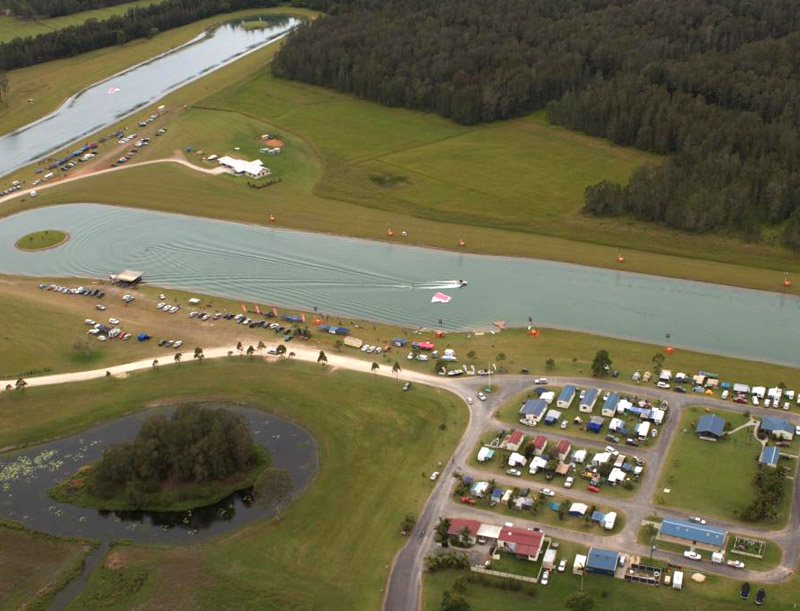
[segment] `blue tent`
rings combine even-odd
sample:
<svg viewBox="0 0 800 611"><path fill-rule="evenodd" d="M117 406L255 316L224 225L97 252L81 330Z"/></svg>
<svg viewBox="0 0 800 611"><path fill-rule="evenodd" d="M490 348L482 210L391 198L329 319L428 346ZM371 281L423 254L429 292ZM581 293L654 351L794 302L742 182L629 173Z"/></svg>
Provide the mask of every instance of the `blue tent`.
<svg viewBox="0 0 800 611"><path fill-rule="evenodd" d="M407 344L407 340L404 338L394 338L390 341L399 347L403 347Z"/></svg>

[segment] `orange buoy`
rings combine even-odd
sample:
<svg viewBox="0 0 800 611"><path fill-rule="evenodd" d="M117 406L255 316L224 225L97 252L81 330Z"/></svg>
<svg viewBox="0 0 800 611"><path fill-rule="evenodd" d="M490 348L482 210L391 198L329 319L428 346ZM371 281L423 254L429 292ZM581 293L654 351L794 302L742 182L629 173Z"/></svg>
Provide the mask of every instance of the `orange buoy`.
<svg viewBox="0 0 800 611"><path fill-rule="evenodd" d="M460 247L464 247L466 243L465 242L463 239L459 239L459 245Z"/></svg>
<svg viewBox="0 0 800 611"><path fill-rule="evenodd" d="M272 223L276 222L276 217L271 213L270 212L269 218L269 222Z"/></svg>
<svg viewBox="0 0 800 611"><path fill-rule="evenodd" d="M665 352L668 354L673 354L674 352L674 348L671 346L666 346L665 348Z"/></svg>
<svg viewBox="0 0 800 611"><path fill-rule="evenodd" d="M538 329L534 328L528 330L528 334L534 337L538 337L540 335L540 331Z"/></svg>
<svg viewBox="0 0 800 611"><path fill-rule="evenodd" d="M625 262L625 258L623 256L619 255L618 257L618 261L619 263L623 263Z"/></svg>
<svg viewBox="0 0 800 611"><path fill-rule="evenodd" d="M390 229L389 228L387 233L388 237L394 237L394 232Z"/></svg>
<svg viewBox="0 0 800 611"><path fill-rule="evenodd" d="M317 318L314 320L314 324L317 326L321 325L323 322L323 320L319 318Z"/></svg>
<svg viewBox="0 0 800 611"><path fill-rule="evenodd" d="M788 277L784 279L783 284L784 287L791 287L791 282L788 278Z"/></svg>

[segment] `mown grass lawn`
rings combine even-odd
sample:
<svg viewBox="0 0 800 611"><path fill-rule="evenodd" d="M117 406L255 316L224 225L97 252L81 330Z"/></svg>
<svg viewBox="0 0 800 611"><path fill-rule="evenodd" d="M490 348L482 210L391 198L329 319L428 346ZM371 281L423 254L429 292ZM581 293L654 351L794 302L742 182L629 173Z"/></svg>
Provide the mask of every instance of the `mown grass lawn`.
<svg viewBox="0 0 800 611"><path fill-rule="evenodd" d="M690 407L682 416L663 467L654 501L659 505L680 508L707 516L733 520L755 498L756 492L753 480L758 470L758 460L762 446L753 436L753 428L749 427L732 434L730 438L714 442L701 440L694 431L698 418L708 412L696 407ZM779 509L781 517L776 523L759 525L766 528L781 528L787 521L791 504L791 480L786 480L784 501ZM709 411L725 418L731 424L731 430L748 421L744 413L719 412Z"/></svg>
<svg viewBox="0 0 800 611"><path fill-rule="evenodd" d="M262 360L235 359L194 363L135 374L128 378L27 389L24 394L4 393L0 398L0 446L40 440L77 431L153 402L209 397L242 402L291 419L307 427L319 445L320 470L307 491L285 510L280 521L258 522L208 544L173 548L126 546L115 548L124 567L118 571L98 569L85 591L69 608L76 609L104 608L110 601L117 601L116 608L229 609L378 609L391 560L406 540L398 534L405 513L418 514L434 485L427 476L448 460L466 425L467 413L460 401L451 394L417 385L414 392L403 393L392 380L289 361L266 365Z"/></svg>
<svg viewBox="0 0 800 611"><path fill-rule="evenodd" d="M67 240L68 236L66 232L58 230L43 230L28 234L20 238L16 243L16 247L21 250L34 251L47 249L59 245Z"/></svg>

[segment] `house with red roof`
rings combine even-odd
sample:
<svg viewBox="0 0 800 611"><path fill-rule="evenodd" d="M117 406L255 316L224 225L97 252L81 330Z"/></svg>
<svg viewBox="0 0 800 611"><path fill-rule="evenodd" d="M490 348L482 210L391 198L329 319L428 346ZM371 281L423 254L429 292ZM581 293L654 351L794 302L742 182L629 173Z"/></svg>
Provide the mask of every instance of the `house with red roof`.
<svg viewBox="0 0 800 611"><path fill-rule="evenodd" d="M501 441L500 448L515 452L519 451L526 436L520 431L514 430Z"/></svg>
<svg viewBox="0 0 800 611"><path fill-rule="evenodd" d="M542 550L544 539L544 533L539 530L526 529L515 527L511 527L503 526L498 537L498 549L513 553L516 557L533 561L537 561Z"/></svg>
<svg viewBox="0 0 800 611"><path fill-rule="evenodd" d="M449 537L456 538L463 542L461 538L465 528L467 528L469 532L469 545L474 545L476 541L478 532L482 523L476 520L468 519L452 518L447 533Z"/></svg>
<svg viewBox="0 0 800 611"><path fill-rule="evenodd" d="M567 440L563 439L559 441L556 447L556 452L557 456L560 461L566 461L571 451L571 443Z"/></svg>
<svg viewBox="0 0 800 611"><path fill-rule="evenodd" d="M544 435L539 435L533 440L534 450L534 454L537 456L541 456L544 452L547 446L548 440Z"/></svg>

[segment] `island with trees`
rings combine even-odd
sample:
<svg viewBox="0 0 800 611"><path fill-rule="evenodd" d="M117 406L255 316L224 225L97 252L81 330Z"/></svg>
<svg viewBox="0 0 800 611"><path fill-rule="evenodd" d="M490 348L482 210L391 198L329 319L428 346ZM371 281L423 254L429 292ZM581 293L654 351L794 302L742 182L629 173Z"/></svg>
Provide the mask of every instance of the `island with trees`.
<svg viewBox="0 0 800 611"><path fill-rule="evenodd" d="M133 441L110 445L97 463L82 467L77 473L51 490L51 496L56 500L87 507L109 510L181 511L213 504L234 492L251 487L272 463L270 453L254 441L249 425L242 416L223 408L212 409L195 404L183 404L170 415L155 414L146 419Z"/></svg>

